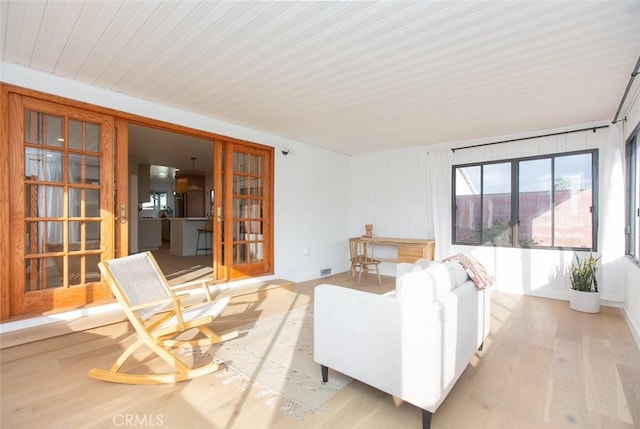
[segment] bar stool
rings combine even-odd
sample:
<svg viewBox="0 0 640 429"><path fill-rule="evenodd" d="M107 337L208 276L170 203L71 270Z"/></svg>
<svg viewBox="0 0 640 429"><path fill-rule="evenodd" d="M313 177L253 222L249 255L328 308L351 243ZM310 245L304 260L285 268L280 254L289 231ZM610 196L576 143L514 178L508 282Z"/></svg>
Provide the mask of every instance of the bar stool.
<svg viewBox="0 0 640 429"><path fill-rule="evenodd" d="M198 234L196 246L196 251L195 253L197 256L199 251L205 251L205 254L209 254L212 249L211 242L212 235L213 231L213 217L209 216L206 221L204 228L198 228ZM203 233L204 235L204 247L200 247L200 238Z"/></svg>

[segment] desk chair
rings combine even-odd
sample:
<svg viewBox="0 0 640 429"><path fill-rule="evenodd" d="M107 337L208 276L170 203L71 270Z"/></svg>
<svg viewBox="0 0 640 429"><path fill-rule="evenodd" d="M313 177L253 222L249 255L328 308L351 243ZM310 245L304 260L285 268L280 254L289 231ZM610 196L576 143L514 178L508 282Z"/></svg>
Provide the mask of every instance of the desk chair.
<svg viewBox="0 0 640 429"><path fill-rule="evenodd" d="M359 285L362 272L368 274L370 266L374 266L377 274L378 284L381 284L381 280L378 266L381 262L381 260L370 257L367 254L367 243L362 242L362 240L356 237L349 238L350 257L351 265L348 274L348 280L355 276L356 272L358 273L357 280L357 285Z"/></svg>

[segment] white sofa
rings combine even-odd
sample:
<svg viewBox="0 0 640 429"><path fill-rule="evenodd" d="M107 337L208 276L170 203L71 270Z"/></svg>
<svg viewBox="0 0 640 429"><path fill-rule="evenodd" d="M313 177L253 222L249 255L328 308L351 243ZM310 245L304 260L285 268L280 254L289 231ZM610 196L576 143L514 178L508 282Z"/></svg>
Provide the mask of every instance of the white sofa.
<svg viewBox="0 0 640 429"><path fill-rule="evenodd" d="M314 294L314 360L321 365L323 382L328 380L328 368L335 370L390 394L422 409L423 428L429 428L432 414L444 400L488 334L490 319L490 294L488 289L477 289L458 262L430 262L422 260L414 264L398 264L395 290L383 295L327 284L316 286Z"/></svg>

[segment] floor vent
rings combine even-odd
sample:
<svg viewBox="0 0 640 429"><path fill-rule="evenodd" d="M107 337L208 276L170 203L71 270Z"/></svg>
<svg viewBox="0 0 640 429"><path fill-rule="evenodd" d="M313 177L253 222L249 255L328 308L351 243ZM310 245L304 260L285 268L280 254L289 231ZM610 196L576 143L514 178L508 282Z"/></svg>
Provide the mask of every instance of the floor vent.
<svg viewBox="0 0 640 429"><path fill-rule="evenodd" d="M325 268L320 270L320 276L323 277L328 276L332 274L332 268Z"/></svg>

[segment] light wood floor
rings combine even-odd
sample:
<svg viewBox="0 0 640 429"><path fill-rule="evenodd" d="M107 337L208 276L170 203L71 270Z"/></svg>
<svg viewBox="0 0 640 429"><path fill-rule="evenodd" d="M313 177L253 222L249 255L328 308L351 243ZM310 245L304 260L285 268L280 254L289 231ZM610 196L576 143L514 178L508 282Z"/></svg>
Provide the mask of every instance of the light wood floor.
<svg viewBox="0 0 640 429"><path fill-rule="evenodd" d="M567 302L493 292L491 333L482 352L478 353L433 418L432 428L640 428L640 354L618 309L603 307L600 315L582 314L570 310ZM408 404L395 404L391 397L357 381L351 383L329 401L325 412L307 416L302 422L270 408L255 389L241 391L214 374L174 385L138 386L111 384L90 379L86 372L93 367L108 368L132 337L126 322L8 348L1 351L1 408L0 427L5 428L102 428L127 427L196 428L421 428L420 410ZM323 282L348 285L343 273L332 277L234 298L214 327L221 332L313 301L313 287ZM384 277L383 286L378 286L372 274L358 288L379 293L392 289L394 278Z"/></svg>
<svg viewBox="0 0 640 429"><path fill-rule="evenodd" d="M173 284L184 282L201 278L208 278L212 276L213 254L204 255L201 251L200 255L183 257L171 255L170 250L169 243L163 242L162 247L152 252L160 267L169 282Z"/></svg>

